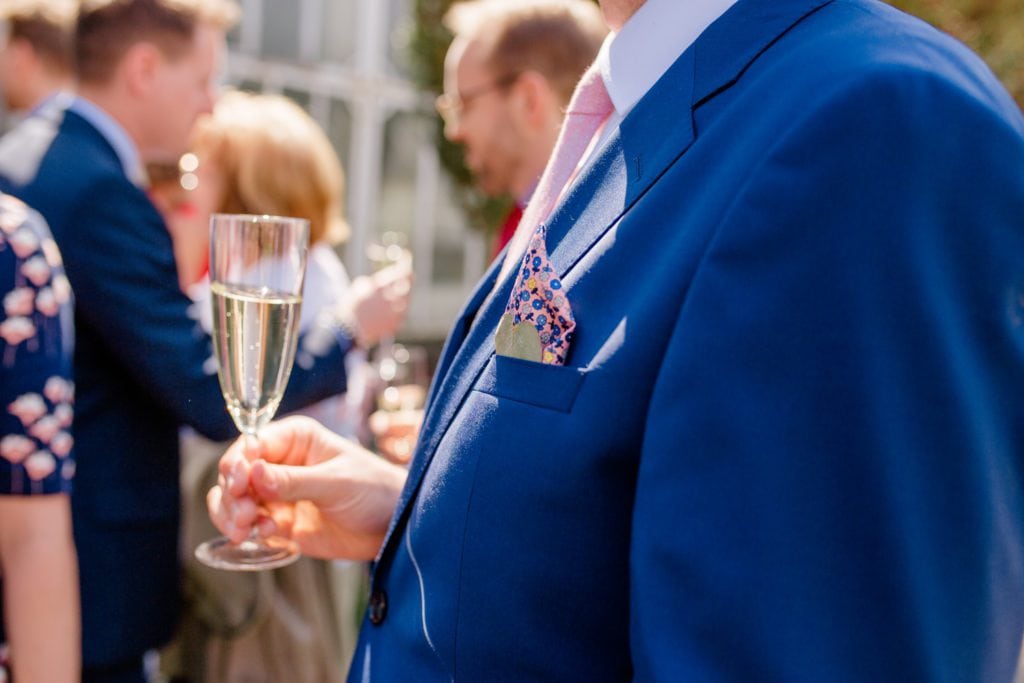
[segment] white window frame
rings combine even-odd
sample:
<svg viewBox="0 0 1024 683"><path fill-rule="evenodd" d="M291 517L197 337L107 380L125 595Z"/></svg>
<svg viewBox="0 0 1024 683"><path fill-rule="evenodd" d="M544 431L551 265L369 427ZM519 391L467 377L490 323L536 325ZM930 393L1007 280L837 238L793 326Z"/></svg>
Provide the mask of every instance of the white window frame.
<svg viewBox="0 0 1024 683"><path fill-rule="evenodd" d="M346 215L353 230L345 249L345 265L353 276L368 272L370 267L365 248L378 234L378 217L386 123L396 112L432 112L432 98L389 67L389 15L392 3L379 0L356 0L355 54L351 64L320 61L326 3L339 0L299 0L294 4L299 14L299 63L262 57L264 2L288 2L292 0L241 0L242 12L237 48L230 51L226 73L228 83L259 82L264 92L281 93L285 90L309 93L309 112L327 131L332 99L346 102L351 118L348 145ZM434 283L434 240L436 232L437 201L442 183L440 163L434 140L424 138L417 146L414 194L411 243L416 274L410 313L402 334L413 340L441 340L487 264L486 241L479 231L464 229L462 279L454 284Z"/></svg>

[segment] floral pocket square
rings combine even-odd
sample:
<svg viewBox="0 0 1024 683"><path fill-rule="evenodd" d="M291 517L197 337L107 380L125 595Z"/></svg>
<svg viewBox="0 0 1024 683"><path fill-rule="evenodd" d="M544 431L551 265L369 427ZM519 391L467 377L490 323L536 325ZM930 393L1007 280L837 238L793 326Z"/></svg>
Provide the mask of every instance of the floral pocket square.
<svg viewBox="0 0 1024 683"><path fill-rule="evenodd" d="M567 297L561 283L550 263L545 246L546 225L540 224L532 237L526 251L509 300L495 336L495 345L497 354L548 364L564 365L576 323Z"/></svg>

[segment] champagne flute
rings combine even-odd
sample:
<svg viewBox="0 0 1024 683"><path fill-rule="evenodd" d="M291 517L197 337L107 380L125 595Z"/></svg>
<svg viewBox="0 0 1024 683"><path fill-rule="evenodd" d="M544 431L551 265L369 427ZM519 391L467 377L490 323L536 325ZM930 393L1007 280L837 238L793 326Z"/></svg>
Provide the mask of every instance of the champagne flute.
<svg viewBox="0 0 1024 683"><path fill-rule="evenodd" d="M379 242L371 242L366 248L366 255L375 271L380 270L405 258L412 258L406 245L406 238L404 234L396 231L388 231L381 234Z"/></svg>
<svg viewBox="0 0 1024 683"><path fill-rule="evenodd" d="M377 423L382 433L378 435L378 447L391 458L399 462L408 462L416 442L418 429L409 432L404 428L413 423L413 414L420 413L414 421L418 423L421 418L429 382L426 348L419 346L410 346L394 343L386 355L380 356L375 363L380 384L376 397L378 413L371 417Z"/></svg>
<svg viewBox="0 0 1024 683"><path fill-rule="evenodd" d="M292 367L296 347L310 226L305 219L268 216L215 214L211 216L210 272L214 346L221 389L233 420L248 442L249 450L254 452L259 430L270 421L279 405ZM254 527L250 537L236 545L223 536L203 543L194 551L198 560L212 567L231 570L254 571L284 566L299 558L297 545L289 540L275 537L261 538Z"/></svg>
<svg viewBox="0 0 1024 683"><path fill-rule="evenodd" d="M406 246L406 238L404 234L396 231L387 231L382 234L379 242L372 242L366 248L366 255L371 265L372 269L376 272L398 263L404 259L411 260L412 256ZM394 337L389 335L378 340L376 355L378 359L392 355L392 348L395 342Z"/></svg>
<svg viewBox="0 0 1024 683"><path fill-rule="evenodd" d="M379 358L377 362L378 374L384 385L378 395L378 408L390 412L422 409L429 380L425 347L411 346L395 343L389 355Z"/></svg>

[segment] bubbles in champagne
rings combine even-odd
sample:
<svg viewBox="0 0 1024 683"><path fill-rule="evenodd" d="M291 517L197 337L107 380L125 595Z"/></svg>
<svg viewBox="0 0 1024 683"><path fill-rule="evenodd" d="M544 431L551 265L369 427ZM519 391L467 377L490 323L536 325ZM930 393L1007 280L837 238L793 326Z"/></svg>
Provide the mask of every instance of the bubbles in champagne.
<svg viewBox="0 0 1024 683"><path fill-rule="evenodd" d="M219 367L220 384L228 409L240 431L254 434L272 418L278 407L292 367L296 346L301 297L272 291L265 288L235 286L214 282L211 286L213 317L213 340Z"/></svg>

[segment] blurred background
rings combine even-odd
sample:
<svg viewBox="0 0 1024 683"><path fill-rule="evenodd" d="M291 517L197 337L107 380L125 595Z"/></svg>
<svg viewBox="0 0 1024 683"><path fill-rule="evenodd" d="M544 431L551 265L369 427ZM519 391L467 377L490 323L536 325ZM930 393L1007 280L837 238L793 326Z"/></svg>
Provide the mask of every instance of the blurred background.
<svg viewBox="0 0 1024 683"><path fill-rule="evenodd" d="M224 81L243 89L285 94L300 104L324 127L342 159L348 178L346 212L354 233L341 252L350 274L370 272L367 245L396 240L412 250L417 275L411 309L400 339L437 348L473 285L485 269L490 237L505 208L500 202L486 201L472 190L458 149L443 140L432 100L440 89L442 60L450 38L440 21L451 0L240 0L244 18L229 38L230 54ZM960 38L983 56L1020 104L1024 104L1024 0L894 0L892 4L919 16Z"/></svg>

